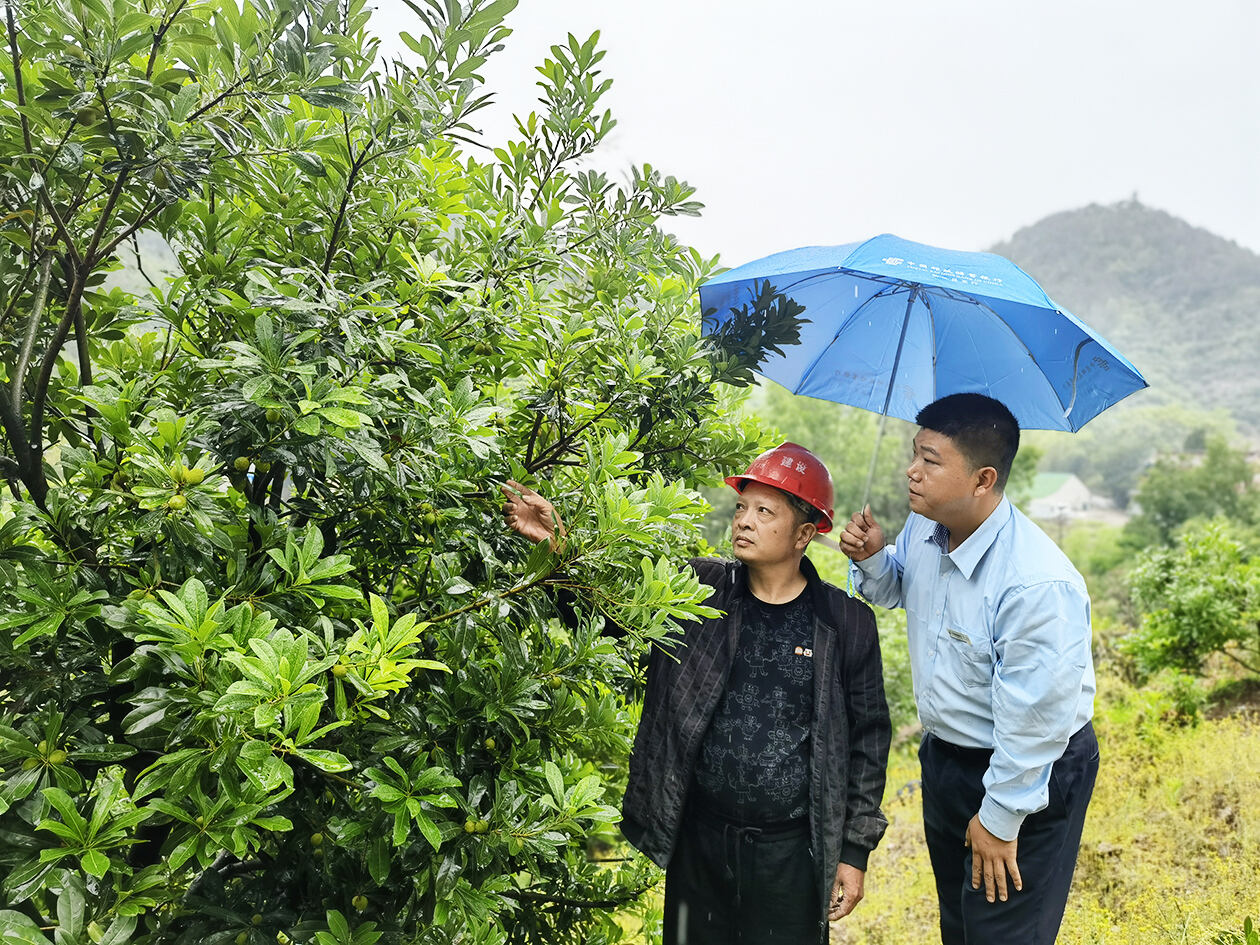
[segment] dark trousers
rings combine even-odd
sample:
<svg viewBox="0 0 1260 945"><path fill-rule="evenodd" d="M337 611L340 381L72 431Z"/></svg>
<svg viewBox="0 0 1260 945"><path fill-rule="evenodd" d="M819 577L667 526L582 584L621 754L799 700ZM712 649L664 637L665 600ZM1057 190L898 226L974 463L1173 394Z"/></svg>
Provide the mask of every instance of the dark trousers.
<svg viewBox="0 0 1260 945"><path fill-rule="evenodd" d="M769 829L742 826L688 809L677 846L666 873L663 945L820 945L826 932L807 824Z"/></svg>
<svg viewBox="0 0 1260 945"><path fill-rule="evenodd" d="M936 882L941 915L942 945L985 945L1007 941L1027 945L1052 945L1058 933L1072 879L1086 813L1099 764L1098 744L1091 724L1087 724L1071 738L1063 755L1052 765L1048 807L1026 818L1019 832L1016 857L1024 888L1016 892L1008 876L1008 901L988 903L982 880L980 890L972 889L972 852L963 845L968 823L979 810L984 794L982 779L988 767L990 752L956 747L927 734L920 748L925 833Z"/></svg>

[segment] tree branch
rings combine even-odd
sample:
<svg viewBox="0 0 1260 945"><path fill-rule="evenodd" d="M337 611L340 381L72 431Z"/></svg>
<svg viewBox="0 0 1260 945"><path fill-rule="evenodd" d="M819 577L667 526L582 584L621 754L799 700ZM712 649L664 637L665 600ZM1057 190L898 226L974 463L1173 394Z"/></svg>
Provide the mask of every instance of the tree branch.
<svg viewBox="0 0 1260 945"><path fill-rule="evenodd" d="M25 148L27 155L34 153L28 120L24 110L26 103L20 53L18 45L16 24L11 0L6 0L5 4L9 45L13 68L16 98L19 106L19 114Z"/></svg>
<svg viewBox="0 0 1260 945"><path fill-rule="evenodd" d="M42 460L44 449L43 421L48 389L56 363L57 356L66 340L75 318L76 311L81 303L85 277L81 269L75 269L76 276L66 307L66 311L56 329L45 354L32 400L31 421L29 440L31 450L30 477L27 482L33 500L44 512L48 484L42 468Z"/></svg>
<svg viewBox="0 0 1260 945"><path fill-rule="evenodd" d="M634 892L623 897L598 900L588 900L556 895L535 892L527 890L507 890L501 893L505 898L509 898L525 903L547 904L577 908L606 909L616 909L640 897L644 891Z"/></svg>
<svg viewBox="0 0 1260 945"><path fill-rule="evenodd" d="M188 0L180 0L180 2L172 12L169 19L162 22L159 29L155 32L145 73L146 79L151 79L156 60L158 49L165 35L186 5Z"/></svg>
<svg viewBox="0 0 1260 945"><path fill-rule="evenodd" d="M358 158L354 157L347 127L346 131L347 145L347 155L351 162L350 171L348 175L345 188L321 269L323 275L327 276L330 270L351 194L359 173L368 160L362 152ZM343 124L346 120L343 115Z"/></svg>
<svg viewBox="0 0 1260 945"><path fill-rule="evenodd" d="M1260 665L1253 665L1229 650L1229 649L1222 648L1221 652L1226 656L1250 672L1254 674L1260 675Z"/></svg>
<svg viewBox="0 0 1260 945"><path fill-rule="evenodd" d="M29 441L22 424L22 408L25 378L33 352L47 297L51 276L52 253L45 253L41 261L32 307L25 333L11 377L12 386L2 419L19 469L19 475L29 486L32 459Z"/></svg>

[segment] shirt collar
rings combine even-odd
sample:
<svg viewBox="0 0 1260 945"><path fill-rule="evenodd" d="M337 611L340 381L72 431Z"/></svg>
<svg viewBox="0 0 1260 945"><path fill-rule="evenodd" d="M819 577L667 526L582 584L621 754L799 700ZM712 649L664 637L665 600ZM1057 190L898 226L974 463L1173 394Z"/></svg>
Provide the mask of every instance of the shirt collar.
<svg viewBox="0 0 1260 945"><path fill-rule="evenodd" d="M998 533L1011 517L1011 507L1008 499L1004 495L999 504L972 534L952 552L949 552L949 530L938 521L930 535L925 539L938 547L943 555L947 555L963 575L965 579L970 580L976 568L996 538Z"/></svg>

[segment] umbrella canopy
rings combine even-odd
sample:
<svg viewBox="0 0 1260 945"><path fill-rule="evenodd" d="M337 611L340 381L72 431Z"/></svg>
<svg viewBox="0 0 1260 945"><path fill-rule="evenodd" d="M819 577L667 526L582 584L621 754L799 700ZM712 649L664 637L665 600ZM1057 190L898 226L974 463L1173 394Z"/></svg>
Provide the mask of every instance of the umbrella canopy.
<svg viewBox="0 0 1260 945"><path fill-rule="evenodd" d="M944 250L885 234L863 242L830 247L805 247L775 254L733 269L700 286L705 333L712 333L731 317L731 309L746 305L765 281L805 308L799 343L767 357L756 370L795 393L843 403L912 421L920 409L944 395L962 392L981 392L1006 404L1024 429L1076 430L1111 405L1148 385L1136 368L1099 335L1052 300L1031 277L1000 255Z"/></svg>

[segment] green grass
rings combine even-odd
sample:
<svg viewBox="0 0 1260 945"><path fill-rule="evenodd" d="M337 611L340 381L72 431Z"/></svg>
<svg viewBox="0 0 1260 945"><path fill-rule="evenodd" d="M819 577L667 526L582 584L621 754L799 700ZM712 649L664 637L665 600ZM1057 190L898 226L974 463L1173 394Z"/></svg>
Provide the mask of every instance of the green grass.
<svg viewBox="0 0 1260 945"><path fill-rule="evenodd" d="M1116 678L1102 677L1097 722L1103 761L1083 837L1074 887L1058 941L1112 945L1209 945L1220 931L1241 931L1247 916L1260 916L1260 778L1260 716L1243 711L1193 724L1181 724L1166 694L1134 688ZM885 806L891 828L870 862L865 900L848 920L833 924L832 943L927 943L938 941L936 901L922 830L918 791L912 788L920 773L912 748L903 748L891 762Z"/></svg>

